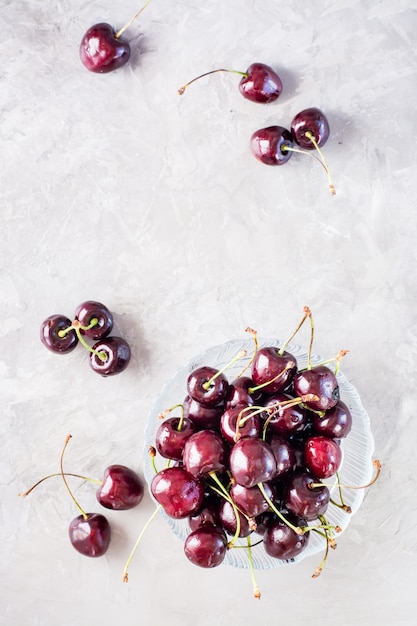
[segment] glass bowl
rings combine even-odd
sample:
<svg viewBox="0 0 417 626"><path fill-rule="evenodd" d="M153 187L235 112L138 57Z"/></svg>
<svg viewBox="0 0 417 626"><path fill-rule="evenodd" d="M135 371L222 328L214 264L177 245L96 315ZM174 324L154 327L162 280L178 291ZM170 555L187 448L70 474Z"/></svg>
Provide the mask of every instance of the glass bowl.
<svg viewBox="0 0 417 626"><path fill-rule="evenodd" d="M247 355L240 359L225 372L229 381L235 379L252 357L254 346L253 339L231 340L231 341L210 348L181 367L164 386L155 401L148 417L145 433L144 456L144 474L149 487L155 472L148 452L150 446L155 446L155 435L161 423L159 416L161 412L179 403L183 402L187 394L186 387L187 379L191 371L201 366L209 366L220 369L228 363L242 350L247 350ZM340 370L337 376L340 389L340 398L348 407L352 415L352 430L342 441L342 463L338 473L342 485L365 485L372 479L374 469L373 462L374 443L370 427L369 417L362 404L358 393ZM325 550L325 539L315 532L311 532L308 545L298 556L290 560L282 560L270 557L263 548L262 544L253 547L252 555L254 569L271 569L291 565ZM342 532L346 530L352 517L358 510L364 498L365 489L343 489L344 502L351 507L351 514L330 503L325 515L330 524L341 526ZM160 515L168 524L176 536L184 541L190 531L187 519L175 520L161 511ZM247 549L229 549L223 562L235 567L248 568ZM291 342L285 349L296 358L299 370L307 366L308 350ZM258 338L259 349L268 346L280 347L283 343L276 339ZM155 460L158 470L166 467L166 460L158 455ZM311 364L320 363L325 359L316 354L311 354ZM328 479L329 489L333 490L334 479ZM240 539L236 544L246 546L246 539ZM179 411L174 411L170 416L179 415ZM250 368L244 374L250 376ZM338 532L336 539L341 536Z"/></svg>

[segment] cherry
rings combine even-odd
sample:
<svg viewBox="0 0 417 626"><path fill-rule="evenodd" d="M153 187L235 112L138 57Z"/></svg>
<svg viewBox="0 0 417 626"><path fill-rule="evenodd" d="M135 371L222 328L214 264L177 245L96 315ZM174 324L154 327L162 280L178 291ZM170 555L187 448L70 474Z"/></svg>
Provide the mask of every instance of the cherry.
<svg viewBox="0 0 417 626"><path fill-rule="evenodd" d="M234 70L220 68L205 73L193 79L187 83L178 90L179 95L182 95L191 84L204 77L219 72L227 72L237 74L242 76L239 85L239 90L242 96L249 100L258 103L269 103L275 101L280 95L282 91L282 81L276 72L270 66L257 62L251 64L245 72Z"/></svg>
<svg viewBox="0 0 417 626"><path fill-rule="evenodd" d="M250 148L252 153L258 160L267 165L279 166L284 164L291 158L292 152L287 148L292 148L294 143L291 133L285 128L281 126L276 125L263 128L258 130L253 133L250 140Z"/></svg>
<svg viewBox="0 0 417 626"><path fill-rule="evenodd" d="M229 386L226 394L224 403L225 409L230 409L240 405L242 406L246 406L259 403L262 397L262 390L255 389L255 384L252 378L246 376L242 376L235 379Z"/></svg>
<svg viewBox="0 0 417 626"><path fill-rule="evenodd" d="M287 439L281 436L273 434L269 439L269 444L275 457L276 463L276 473L274 477L274 481L284 479L296 470L296 456L293 448Z"/></svg>
<svg viewBox="0 0 417 626"><path fill-rule="evenodd" d="M340 467L342 459L342 455L341 448L335 440L324 436L315 436L307 439L305 445L304 458L306 466L314 476L320 479L328 478L336 473Z"/></svg>
<svg viewBox="0 0 417 626"><path fill-rule="evenodd" d="M60 332L72 328L72 321L64 315L56 314L48 317L42 322L40 332L40 338L43 345L51 351L56 353L63 354L71 352L78 345L78 338L75 332L71 330L62 336Z"/></svg>
<svg viewBox="0 0 417 626"><path fill-rule="evenodd" d="M260 425L261 421L259 413L255 413L255 411L247 410L240 406L235 407L230 409L226 409L223 413L220 422L220 431L225 440L230 444L234 444L240 437L258 437L260 432Z"/></svg>
<svg viewBox="0 0 417 626"><path fill-rule="evenodd" d="M109 335L113 327L113 316L107 307L99 302L91 301L86 301L79 305L75 312L75 318L81 324L80 331L81 334L95 340L101 339ZM86 330L82 328L86 326ZM93 325L90 324L94 321Z"/></svg>
<svg viewBox="0 0 417 626"><path fill-rule="evenodd" d="M352 429L352 415L347 405L343 401L339 400L333 408L327 410L323 416L313 412L311 417L314 434L326 436L335 439L341 439L346 437Z"/></svg>
<svg viewBox="0 0 417 626"><path fill-rule="evenodd" d="M284 495L284 505L289 511L310 521L314 520L326 512L330 499L330 494L329 490L325 485L317 486L317 479L307 471L303 469L299 469L288 479ZM314 484L314 488L309 486Z"/></svg>
<svg viewBox="0 0 417 626"><path fill-rule="evenodd" d="M189 526L192 531L203 526L220 526L219 507L219 498L213 494L209 494L204 496L203 502L200 508L194 513L190 515L188 520Z"/></svg>
<svg viewBox="0 0 417 626"><path fill-rule="evenodd" d="M157 450L162 457L175 460L182 460L184 445L188 438L197 431L196 425L188 418L173 417L164 420L157 430L155 437L155 445Z"/></svg>
<svg viewBox="0 0 417 626"><path fill-rule="evenodd" d="M204 496L204 488L203 483L197 480L187 471L181 467L169 467L158 472L151 481L151 493L156 500L164 509L168 516L178 519L185 518L197 511L201 507Z"/></svg>
<svg viewBox="0 0 417 626"><path fill-rule="evenodd" d="M263 543L265 550L271 557L283 560L289 560L295 558L305 549L309 542L309 533L297 534L290 526L280 519L273 519L268 522L263 536ZM295 516L288 517L295 526L302 527L306 525L306 520Z"/></svg>
<svg viewBox="0 0 417 626"><path fill-rule="evenodd" d="M220 524L226 533L236 538L246 537L251 534L252 530L246 516L229 502L229 501L225 499L220 503L219 510L219 514Z"/></svg>
<svg viewBox="0 0 417 626"><path fill-rule="evenodd" d="M293 387L296 394L302 396L309 394L313 394L318 399L309 400L304 403L308 408L317 411L326 411L336 405L340 397L340 391L338 382L335 374L331 369L324 365L318 365L309 369L299 371L295 376L293 382Z"/></svg>
<svg viewBox="0 0 417 626"><path fill-rule="evenodd" d="M298 145L305 149L310 150L316 149L317 146L321 147L325 144L329 136L330 132L329 124L327 118L321 110L315 107L311 107L303 110L296 115L291 122L291 132L294 139Z"/></svg>
<svg viewBox="0 0 417 626"><path fill-rule="evenodd" d="M86 68L92 72L97 73L107 73L115 70L124 65L129 61L131 54L130 43L121 36L152 0L147 0L138 12L120 29L116 32L110 24L106 23L99 23L94 25L87 30L82 39L79 52L81 61Z"/></svg>
<svg viewBox="0 0 417 626"><path fill-rule="evenodd" d="M260 439L247 437L239 440L233 447L230 454L230 470L235 481L246 487L252 487L259 483L262 483L270 480L276 475L276 462L274 454L269 444Z"/></svg>
<svg viewBox="0 0 417 626"><path fill-rule="evenodd" d="M114 336L109 336L102 340L92 346L93 352L90 353L90 367L96 372L105 377L118 374L125 370L130 362L131 354L130 346L123 338Z"/></svg>
<svg viewBox="0 0 417 626"><path fill-rule="evenodd" d="M106 468L102 483L96 493L96 496L99 503L106 508L116 510L125 510L133 508L141 502L144 494L144 489L143 484L136 473L131 469L123 465L114 464Z"/></svg>
<svg viewBox="0 0 417 626"><path fill-rule="evenodd" d="M257 485L249 488L243 486L238 483L234 483L230 490L230 495L240 511L250 518L254 518L269 510L269 504L260 490ZM275 491L272 485L265 482L263 486L267 495L270 499L274 499L275 495Z"/></svg>
<svg viewBox="0 0 417 626"><path fill-rule="evenodd" d="M263 393L273 394L277 393L289 386L297 371L297 362L294 356L282 348L272 347L264 347L257 352L252 365L252 377L256 386L262 386Z"/></svg>
<svg viewBox="0 0 417 626"><path fill-rule="evenodd" d="M203 477L211 472L220 472L226 469L228 462L229 451L226 443L221 436L217 432L210 430L201 430L191 435L184 444L183 459L185 469L195 478Z"/></svg>
<svg viewBox="0 0 417 626"><path fill-rule="evenodd" d="M308 423L307 411L299 404L285 404L293 399L292 396L286 393L277 393L268 397L265 403L265 407L277 407L268 420L268 432L286 437L290 436L303 431Z"/></svg>
<svg viewBox="0 0 417 626"><path fill-rule="evenodd" d="M70 542L76 550L85 556L94 557L99 557L105 554L109 546L111 538L111 530L109 522L103 515L95 513L87 513L78 516L72 520L69 526L69 534Z"/></svg>
<svg viewBox="0 0 417 626"><path fill-rule="evenodd" d="M185 399L183 404L184 408L184 415L190 419L198 428L205 428L215 430L219 429L220 420L223 410L223 403L213 407L206 406L187 396Z"/></svg>
<svg viewBox="0 0 417 626"><path fill-rule="evenodd" d="M223 401L228 388L228 381L225 375L215 368L207 366L202 366L190 373L187 382L187 387L188 395L194 400L207 407L214 407Z"/></svg>
<svg viewBox="0 0 417 626"><path fill-rule="evenodd" d="M184 550L186 557L195 565L205 568L212 568L220 565L224 560L227 550L227 539L224 531L219 528L203 526L190 533L185 541Z"/></svg>

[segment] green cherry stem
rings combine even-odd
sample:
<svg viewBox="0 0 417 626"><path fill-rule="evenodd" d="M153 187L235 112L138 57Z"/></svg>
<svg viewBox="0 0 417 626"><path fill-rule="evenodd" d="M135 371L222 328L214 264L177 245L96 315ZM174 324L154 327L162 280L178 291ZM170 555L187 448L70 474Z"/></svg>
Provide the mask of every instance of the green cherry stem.
<svg viewBox="0 0 417 626"><path fill-rule="evenodd" d="M294 406L300 405L307 402L317 401L319 399L317 395L313 394L308 394L287 400L279 402L279 401L268 407L263 411L267 410L269 414L268 418L264 422L262 434L262 439L265 440L266 438L267 428L271 420L281 408L290 408Z"/></svg>
<svg viewBox="0 0 417 626"><path fill-rule="evenodd" d="M325 157L323 153L310 130L305 133L305 135L312 143L320 156L324 167L326 171L328 179L329 188L331 195L335 195L336 191L332 181L329 168Z"/></svg>
<svg viewBox="0 0 417 626"><path fill-rule="evenodd" d="M296 365L293 361L289 361L283 369L273 378L263 383L256 386L250 387L248 391L251 394L257 391L278 380L284 376L287 371L295 367Z"/></svg>
<svg viewBox="0 0 417 626"><path fill-rule="evenodd" d="M249 75L245 72L231 69L218 68L220 69L211 70L196 77L178 89L178 94L183 95L186 89L192 84L198 80L204 77L211 75L215 73L222 72L234 73L239 75L243 77L247 77Z"/></svg>
<svg viewBox="0 0 417 626"><path fill-rule="evenodd" d="M207 391L209 390L211 386L215 379L216 379L222 374L237 361L242 358L246 356L247 352L246 350L242 350L232 359L223 367L219 370L207 381L201 386Z"/></svg>
<svg viewBox="0 0 417 626"><path fill-rule="evenodd" d="M128 582L128 569L130 564L142 538L151 523L156 516L162 508L162 505L158 505L142 529L129 555L124 567L122 578L124 582Z"/></svg>
<svg viewBox="0 0 417 626"><path fill-rule="evenodd" d="M262 483L258 483L257 485L273 512L288 526L295 532L299 535L304 534L304 529L291 523L275 506L267 494L264 487Z"/></svg>
<svg viewBox="0 0 417 626"><path fill-rule="evenodd" d="M98 357L102 362L106 361L107 357L106 353L103 351L100 352L93 349L85 340L83 336L81 331L89 330L97 325L98 322L98 318L93 318L88 326L82 326L78 320L73 320L72 325L65 329L58 331L59 336L63 337L71 331L74 330L80 343L90 352Z"/></svg>
<svg viewBox="0 0 417 626"><path fill-rule="evenodd" d="M145 3L129 21L120 29L117 32L114 36L115 39L118 39L130 26L139 16L144 10L151 2L153 0L147 0Z"/></svg>
<svg viewBox="0 0 417 626"><path fill-rule="evenodd" d="M311 312L309 308L310 307L304 306L304 314L301 320L296 328L292 333L290 336L284 343L279 350L278 353L281 357L283 355L286 349L294 337L298 332L304 323L307 318L307 317L311 317Z"/></svg>
<svg viewBox="0 0 417 626"><path fill-rule="evenodd" d="M252 356L248 362L244 367L238 374L235 378L240 378L249 368L252 364L254 360L258 350L258 346L257 331L251 328L252 327L247 327L244 332L250 333L252 334L254 342L254 351Z"/></svg>
<svg viewBox="0 0 417 626"><path fill-rule="evenodd" d="M46 476L39 480L26 491L23 493L18 493L19 497L25 497L29 495L33 490L43 482L48 479L53 477L62 476L61 472L53 473ZM101 480L73 473L66 472L64 476L69 476L76 477L83 480L91 482L95 484L102 484Z"/></svg>
<svg viewBox="0 0 417 626"><path fill-rule="evenodd" d="M250 537L248 534L247 539L247 550L249 566L250 573L252 581L253 590L253 594L256 599L260 599L261 595L260 591L255 575L253 563L252 552L252 546L250 541Z"/></svg>
<svg viewBox="0 0 417 626"><path fill-rule="evenodd" d="M239 510L230 495L221 482L214 471L210 471L209 475L219 487L219 490L216 490L219 494L228 501L231 505L235 514L236 524L235 534L229 542L227 546L229 550L235 543L239 537L241 529Z"/></svg>
<svg viewBox="0 0 417 626"><path fill-rule="evenodd" d="M86 513L82 508L76 499L71 490L66 479L66 476L63 469L63 456L69 441L73 437L70 433L66 438L64 446L61 453L60 462L60 472L68 492L74 503L78 509L85 520L89 518Z"/></svg>

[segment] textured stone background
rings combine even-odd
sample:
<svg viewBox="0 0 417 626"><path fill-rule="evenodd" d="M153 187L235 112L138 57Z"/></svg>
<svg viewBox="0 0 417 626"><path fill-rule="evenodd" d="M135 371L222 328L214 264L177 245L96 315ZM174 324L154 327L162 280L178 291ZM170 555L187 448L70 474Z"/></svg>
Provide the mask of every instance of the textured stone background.
<svg viewBox="0 0 417 626"><path fill-rule="evenodd" d="M273 1L155 0L127 32L134 53L131 64L110 75L93 75L78 60L79 39L91 24L106 20L118 29L140 8L133 2L65 0L0 1L0 154L1 267L0 382L1 412L0 499L0 562L2 597L0 623L10 626L72 626L79 623L217 626L279 623L326 625L412 624L415 611L416 541L415 459L416 297L416 224L415 211L417 56L415 42L417 11L412 0ZM382 478L369 492L318 580L310 578L317 563L309 558L295 567L258 573L262 601L252 599L249 572L235 569L197 570L184 558L181 545L161 519L153 523L131 567L129 585L120 582L125 558L153 507L148 495L139 509L109 516L116 527L109 555L95 561L78 556L67 541L67 525L77 512L58 478L23 500L16 495L46 473L57 470L60 451L67 432L74 435L66 456L66 468L99 477L109 463L126 463L141 472L144 425L155 395L179 366L209 346L242 336L248 324L264 336L287 337L307 303L315 316L317 352L330 356L348 347L342 370L358 389L371 420L376 452L383 464ZM134 358L128 371L113 379L102 379L90 370L81 348L65 358L46 352L38 339L40 321L53 312L71 314L83 299L101 299L115 314L117 330L131 342ZM294 114L308 106L320 106L328 116L332 133L325 149L338 195L330 197L322 169L311 159L296 156L283 168L269 168L255 161L247 146L252 131L271 124L289 125ZM240 97L235 74L220 74L200 81L179 98L177 88L197 74L222 66L244 71L255 60L275 66L285 84L282 96L274 105L256 105ZM90 485L78 485L75 492L87 509L96 500Z"/></svg>

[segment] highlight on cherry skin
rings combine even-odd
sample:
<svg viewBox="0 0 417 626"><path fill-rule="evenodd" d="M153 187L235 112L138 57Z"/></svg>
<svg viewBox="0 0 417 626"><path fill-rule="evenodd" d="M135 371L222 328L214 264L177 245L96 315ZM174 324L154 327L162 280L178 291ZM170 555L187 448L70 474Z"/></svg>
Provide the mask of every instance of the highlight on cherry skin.
<svg viewBox="0 0 417 626"><path fill-rule="evenodd" d="M240 92L243 97L253 102L260 103L269 103L278 99L282 92L283 87L282 82L279 76L273 68L263 63L255 62L250 65L245 72L237 70L220 68L206 72L196 77L181 87L178 91L179 95L183 95L185 91L190 85L204 77L220 72L233 73L241 76L238 87Z"/></svg>
<svg viewBox="0 0 417 626"><path fill-rule="evenodd" d="M88 29L83 36L80 45L79 51L81 62L90 72L103 74L114 71L128 63L131 56L131 47L129 41L122 36L125 32L138 17L146 7L150 4L151 0L147 0L135 15L121 28L117 30L113 28L110 24L103 22L95 24Z"/></svg>
<svg viewBox="0 0 417 626"><path fill-rule="evenodd" d="M67 354L73 351L79 343L89 352L89 364L92 370L105 377L119 374L127 368L131 358L131 350L127 341L121 337L109 335L113 328L113 316L108 307L97 301L90 300L82 303L76 308L73 320L62 314L54 314L49 316L42 322L40 330L40 339L44 346L52 352L59 354ZM94 341L93 346L86 340Z"/></svg>

